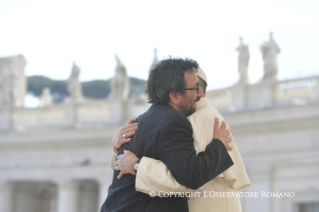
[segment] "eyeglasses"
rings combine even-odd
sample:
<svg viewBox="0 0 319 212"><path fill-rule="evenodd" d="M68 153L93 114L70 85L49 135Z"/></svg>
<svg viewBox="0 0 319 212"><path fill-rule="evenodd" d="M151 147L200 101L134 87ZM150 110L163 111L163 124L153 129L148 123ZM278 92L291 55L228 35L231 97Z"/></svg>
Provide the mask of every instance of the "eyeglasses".
<svg viewBox="0 0 319 212"><path fill-rule="evenodd" d="M185 88L182 90L196 90L198 94L199 90L200 87L198 83L197 87L193 88Z"/></svg>

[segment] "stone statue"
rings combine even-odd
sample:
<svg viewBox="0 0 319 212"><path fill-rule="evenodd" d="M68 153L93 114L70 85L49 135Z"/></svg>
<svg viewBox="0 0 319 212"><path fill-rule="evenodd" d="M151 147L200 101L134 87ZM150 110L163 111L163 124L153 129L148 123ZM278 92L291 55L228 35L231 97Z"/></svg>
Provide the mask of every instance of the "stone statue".
<svg viewBox="0 0 319 212"><path fill-rule="evenodd" d="M51 92L50 88L46 87L42 90L42 96L41 94L40 100L42 104L43 107L52 105L52 101Z"/></svg>
<svg viewBox="0 0 319 212"><path fill-rule="evenodd" d="M26 64L25 58L21 54L16 56L7 57L3 58L0 58L0 107L5 106L22 107L24 104L24 97L25 99L27 88L26 90L27 82L26 77L24 72Z"/></svg>
<svg viewBox="0 0 319 212"><path fill-rule="evenodd" d="M67 90L70 95L70 98L78 101L83 99L82 88L81 84L79 80L80 69L79 68L74 62L71 74L68 80L68 83Z"/></svg>
<svg viewBox="0 0 319 212"><path fill-rule="evenodd" d="M116 55L115 57L117 62L117 66L115 72L116 72L114 77L111 79L110 83L111 91L108 97L108 99L115 100L124 100L128 99L130 86L130 81L128 76L127 75L126 68Z"/></svg>
<svg viewBox="0 0 319 212"><path fill-rule="evenodd" d="M248 81L248 72L249 56L250 58L248 46L243 43L243 40L241 36L239 39L240 43L238 47L237 46L236 51L240 52L239 53L238 58L238 70L240 77L239 83L247 83Z"/></svg>
<svg viewBox="0 0 319 212"><path fill-rule="evenodd" d="M276 42L274 41L272 32L270 32L269 37L269 41L264 42L261 46L260 49L263 55L264 67L263 65L264 71L263 81L264 80L275 80L278 71L277 60L277 54L280 53L280 50Z"/></svg>

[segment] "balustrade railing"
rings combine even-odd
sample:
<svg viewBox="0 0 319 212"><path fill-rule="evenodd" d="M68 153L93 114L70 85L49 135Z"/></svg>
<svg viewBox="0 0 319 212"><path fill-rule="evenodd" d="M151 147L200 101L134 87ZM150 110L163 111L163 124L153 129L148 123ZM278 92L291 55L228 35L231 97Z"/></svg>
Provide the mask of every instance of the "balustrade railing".
<svg viewBox="0 0 319 212"><path fill-rule="evenodd" d="M319 77L313 78L313 77L298 79L291 80L287 80L279 82L278 83L276 94L276 101L279 102L295 101L297 97L297 99L313 99L317 97L318 97L318 95Z"/></svg>
<svg viewBox="0 0 319 212"><path fill-rule="evenodd" d="M45 107L33 108L0 108L0 131L5 131L14 129L19 130L26 130L34 128L38 129L42 128L59 127L77 127L87 125L106 124L104 125L117 124L132 118L136 118L141 113L146 111L149 106L145 101L135 101L134 99L125 101L120 100L116 101L102 100L96 100L86 101L82 103L67 103Z"/></svg>
<svg viewBox="0 0 319 212"><path fill-rule="evenodd" d="M221 111L226 112L231 112L235 110L239 110L268 107L274 107L284 105L302 105L314 102L319 101L319 75L314 77L309 77L289 80L277 81L262 81L256 84L251 85L247 84L237 84L231 87L223 89L208 91L206 96L212 105Z"/></svg>
<svg viewBox="0 0 319 212"><path fill-rule="evenodd" d="M34 128L61 127L77 127L86 125L103 124L113 124L120 123L129 119L135 118L140 114L146 111L149 106L143 98L123 101L95 100L88 100L82 103L67 103L45 107L33 108L0 108L0 131L5 131L14 129L19 130L25 130ZM237 84L228 88L209 91L206 93L206 97L215 108L224 113L249 109L259 109L265 107L274 107L291 104L296 105L302 105L314 102L319 101L319 76L317 77L311 77L279 81L262 81L256 84L251 85L247 84Z"/></svg>

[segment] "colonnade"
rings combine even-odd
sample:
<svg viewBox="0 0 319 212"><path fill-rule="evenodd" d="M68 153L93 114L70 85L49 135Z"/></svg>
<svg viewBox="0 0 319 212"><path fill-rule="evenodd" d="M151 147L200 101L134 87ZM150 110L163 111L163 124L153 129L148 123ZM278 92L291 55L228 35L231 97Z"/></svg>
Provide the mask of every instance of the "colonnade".
<svg viewBox="0 0 319 212"><path fill-rule="evenodd" d="M111 180L110 177L106 179L98 180L59 180L43 181L39 182L35 181L0 181L0 204L1 212L17 212L21 211L28 212L83 212L94 211L98 212L106 197Z"/></svg>

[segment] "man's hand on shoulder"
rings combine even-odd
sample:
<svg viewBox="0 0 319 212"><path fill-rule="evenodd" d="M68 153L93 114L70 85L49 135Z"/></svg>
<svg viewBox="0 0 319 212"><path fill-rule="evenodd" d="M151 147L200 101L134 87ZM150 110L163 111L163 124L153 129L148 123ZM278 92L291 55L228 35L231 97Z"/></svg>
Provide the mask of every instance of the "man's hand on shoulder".
<svg viewBox="0 0 319 212"><path fill-rule="evenodd" d="M138 123L134 123L133 124L134 120L130 120L128 124L120 129L113 137L112 140L112 144L114 152L117 154L120 147L124 144L130 141L131 139L130 137L135 134L136 131L138 127Z"/></svg>
<svg viewBox="0 0 319 212"><path fill-rule="evenodd" d="M222 122L221 127L219 127L219 119L217 118L213 119L215 120L214 126L213 139L217 139L221 141L225 146L228 151L231 151L232 149L231 145L230 147L231 138L229 129L226 129L226 125L225 122Z"/></svg>
<svg viewBox="0 0 319 212"><path fill-rule="evenodd" d="M127 150L124 150L124 154L119 155L117 156L117 160L115 163L115 170L120 170L120 174L116 177L119 179L121 179L124 175L125 174L129 174L136 175L136 172L134 168L134 164L140 159L132 152Z"/></svg>

